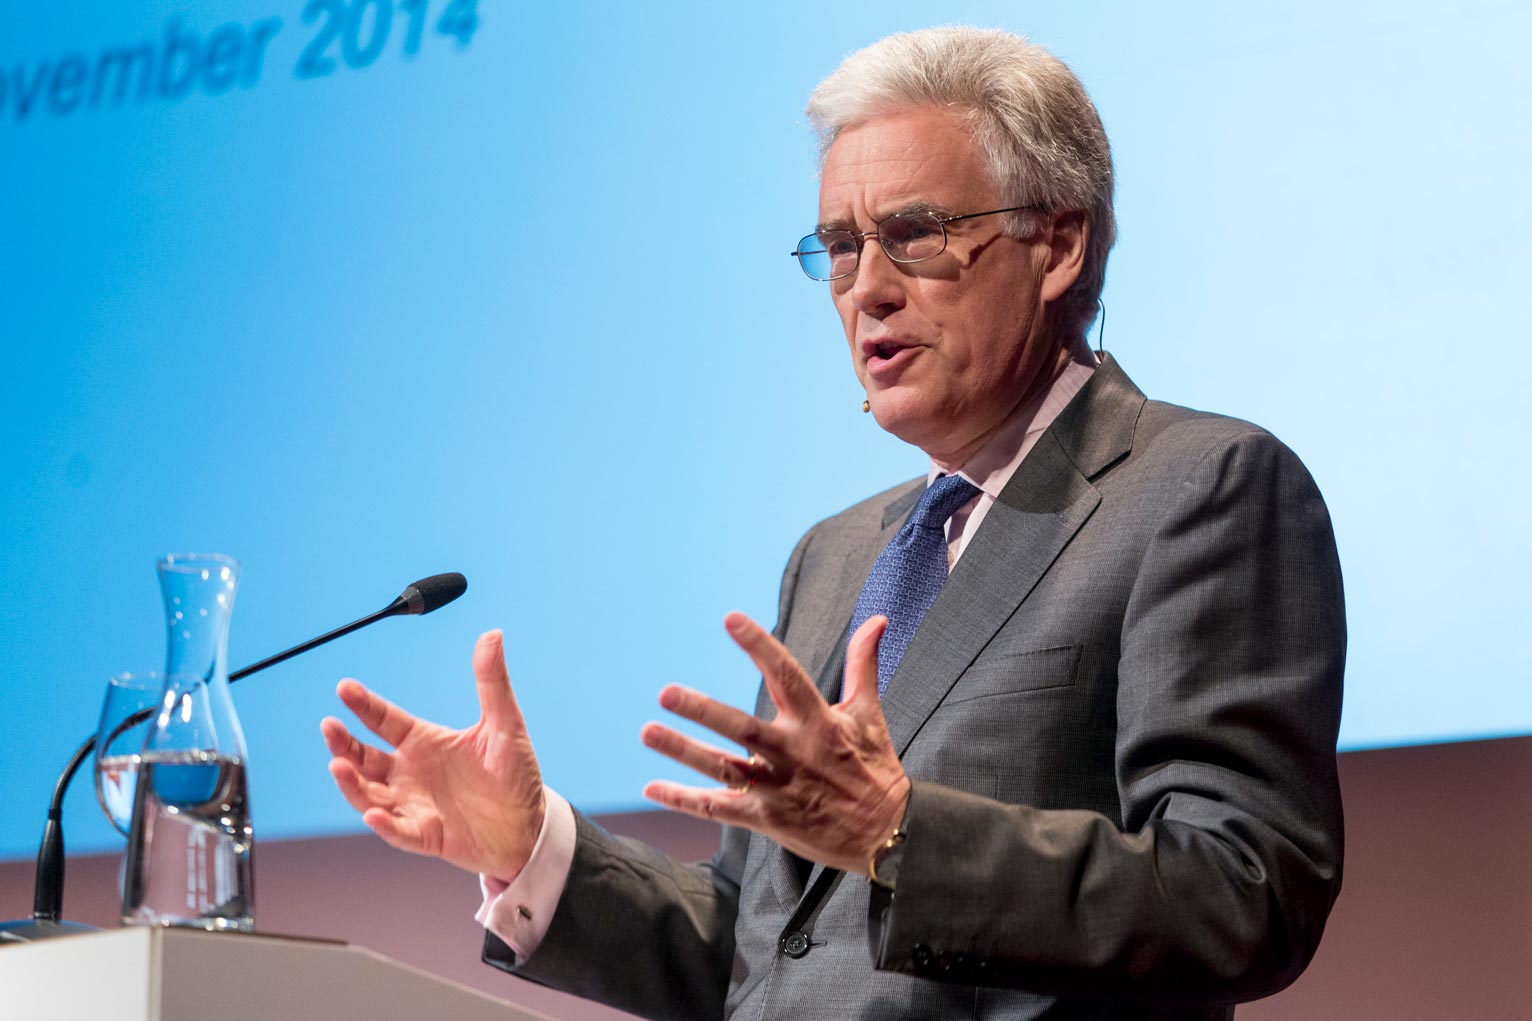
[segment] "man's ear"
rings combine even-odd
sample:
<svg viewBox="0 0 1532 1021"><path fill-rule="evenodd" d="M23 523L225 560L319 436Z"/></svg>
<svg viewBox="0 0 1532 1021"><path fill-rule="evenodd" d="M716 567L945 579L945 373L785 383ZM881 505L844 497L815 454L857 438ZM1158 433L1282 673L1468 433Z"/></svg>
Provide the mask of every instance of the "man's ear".
<svg viewBox="0 0 1532 1021"><path fill-rule="evenodd" d="M1048 258L1041 287L1041 297L1044 302L1053 302L1064 294L1080 275L1089 236L1089 224L1084 210L1066 210L1053 215L1051 224L1045 227Z"/></svg>

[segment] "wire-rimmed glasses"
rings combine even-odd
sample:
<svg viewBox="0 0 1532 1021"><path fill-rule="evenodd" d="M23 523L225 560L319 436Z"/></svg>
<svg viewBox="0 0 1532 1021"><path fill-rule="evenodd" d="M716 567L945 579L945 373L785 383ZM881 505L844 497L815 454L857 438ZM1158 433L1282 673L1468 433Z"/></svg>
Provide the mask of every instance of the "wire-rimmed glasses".
<svg viewBox="0 0 1532 1021"><path fill-rule="evenodd" d="M905 264L920 262L937 256L945 250L948 240L946 224L979 217L1025 210L1039 210L1037 205L1025 205L944 217L931 210L916 209L897 212L878 222L873 231L859 232L843 229L821 229L802 238L791 255L796 257L805 275L816 281L831 281L855 274L866 238L875 236L890 260Z"/></svg>

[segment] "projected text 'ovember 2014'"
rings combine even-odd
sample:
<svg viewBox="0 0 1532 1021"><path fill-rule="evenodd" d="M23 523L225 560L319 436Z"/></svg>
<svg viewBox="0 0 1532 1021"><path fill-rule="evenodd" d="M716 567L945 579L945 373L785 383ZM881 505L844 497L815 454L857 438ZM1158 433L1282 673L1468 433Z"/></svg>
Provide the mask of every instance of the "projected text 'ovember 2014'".
<svg viewBox="0 0 1532 1021"><path fill-rule="evenodd" d="M480 24L477 0L305 0L300 15L304 28L283 38L284 21L276 16L223 24L203 34L181 15L168 19L157 36L131 43L106 46L93 53L75 52L0 67L0 120L23 123L38 116L67 117L77 113L116 109L132 104L181 100L198 90L212 97L257 85L268 67L282 62L281 45L288 38L296 39L295 52L286 56L296 79L318 79L342 69L363 70L389 55L408 61L433 45L457 52L467 48Z"/></svg>

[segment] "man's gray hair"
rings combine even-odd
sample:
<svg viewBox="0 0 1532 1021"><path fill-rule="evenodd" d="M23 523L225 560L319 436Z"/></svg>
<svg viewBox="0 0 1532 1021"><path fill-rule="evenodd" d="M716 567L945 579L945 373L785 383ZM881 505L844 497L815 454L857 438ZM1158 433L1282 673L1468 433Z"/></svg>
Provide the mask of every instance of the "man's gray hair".
<svg viewBox="0 0 1532 1021"><path fill-rule="evenodd" d="M1104 281L1107 256L1115 238L1112 164L1108 140L1098 114L1081 83L1064 63L1026 38L1003 31L950 26L892 35L848 56L813 92L805 112L819 136L821 162L842 129L892 111L925 104L957 107L971 116L976 140L988 157L993 181L1006 205L1038 204L1050 211L1084 209L1089 221L1089 238L1080 277L1059 301L1064 336L1083 336L1094 316ZM1029 236L1034 225L1027 213L1008 215L1007 231L1017 237Z"/></svg>

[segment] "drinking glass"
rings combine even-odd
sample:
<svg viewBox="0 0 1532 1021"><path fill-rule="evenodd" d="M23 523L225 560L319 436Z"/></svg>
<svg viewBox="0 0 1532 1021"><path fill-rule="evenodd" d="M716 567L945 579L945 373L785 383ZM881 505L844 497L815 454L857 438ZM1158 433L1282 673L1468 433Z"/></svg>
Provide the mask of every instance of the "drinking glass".
<svg viewBox="0 0 1532 1021"><path fill-rule="evenodd" d="M98 800L107 817L121 834L128 835L141 754L150 721L161 700L164 688L164 677L157 671L118 674L109 679L97 728L94 761L95 785Z"/></svg>

